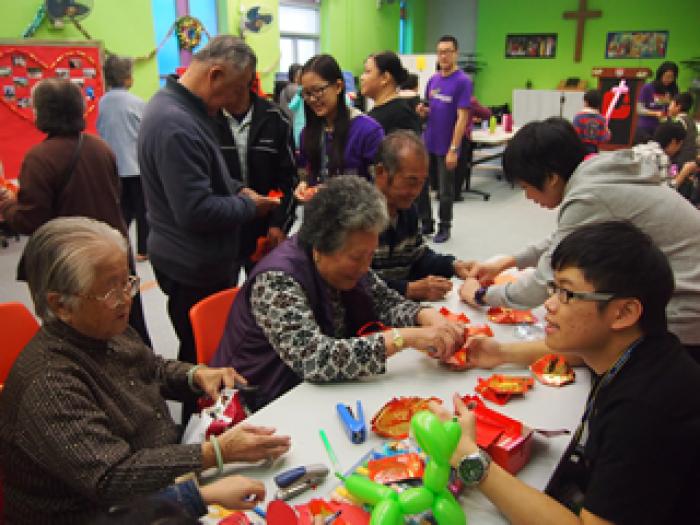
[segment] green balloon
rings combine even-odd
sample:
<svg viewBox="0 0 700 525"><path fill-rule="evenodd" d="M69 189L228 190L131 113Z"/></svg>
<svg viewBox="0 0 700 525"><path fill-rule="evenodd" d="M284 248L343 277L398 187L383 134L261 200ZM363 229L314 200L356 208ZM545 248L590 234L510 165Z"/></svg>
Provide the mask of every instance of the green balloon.
<svg viewBox="0 0 700 525"><path fill-rule="evenodd" d="M448 446L450 453L450 457L451 457L459 442L462 434L462 429L459 423L455 421L449 421L442 424L446 432L448 440Z"/></svg>
<svg viewBox="0 0 700 525"><path fill-rule="evenodd" d="M450 475L450 467L447 465L441 465L434 461L431 459L427 462L423 479L424 486L437 495L444 490L448 483Z"/></svg>
<svg viewBox="0 0 700 525"><path fill-rule="evenodd" d="M403 525L404 521L397 499L384 499L375 506L370 519L370 525Z"/></svg>
<svg viewBox="0 0 700 525"><path fill-rule="evenodd" d="M446 464L450 458L449 439L444 427L438 418L432 413L428 411L421 411L414 415L411 421L411 427L418 443L425 452L430 456L432 460L442 464Z"/></svg>
<svg viewBox="0 0 700 525"><path fill-rule="evenodd" d="M439 525L467 525L467 520L464 511L449 491L443 490L436 498L432 510L435 518Z"/></svg>
<svg viewBox="0 0 700 525"><path fill-rule="evenodd" d="M381 500L396 499L397 494L393 489L373 481L366 477L355 474L346 477L344 482L347 489L352 495L371 505L377 505Z"/></svg>
<svg viewBox="0 0 700 525"><path fill-rule="evenodd" d="M410 515L422 512L428 509L432 506L434 499L434 494L428 489L424 487L417 487L408 489L398 495L398 500L400 507L402 513Z"/></svg>

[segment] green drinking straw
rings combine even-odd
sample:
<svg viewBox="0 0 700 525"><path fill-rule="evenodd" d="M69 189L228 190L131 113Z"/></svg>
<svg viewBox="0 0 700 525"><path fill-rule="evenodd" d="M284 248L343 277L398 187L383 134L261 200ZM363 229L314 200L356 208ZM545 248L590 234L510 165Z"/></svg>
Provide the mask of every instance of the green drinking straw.
<svg viewBox="0 0 700 525"><path fill-rule="evenodd" d="M322 428L319 432L322 441L326 450L327 454L333 465L334 469L337 474L341 472L341 468L337 457L330 443L324 430Z"/></svg>

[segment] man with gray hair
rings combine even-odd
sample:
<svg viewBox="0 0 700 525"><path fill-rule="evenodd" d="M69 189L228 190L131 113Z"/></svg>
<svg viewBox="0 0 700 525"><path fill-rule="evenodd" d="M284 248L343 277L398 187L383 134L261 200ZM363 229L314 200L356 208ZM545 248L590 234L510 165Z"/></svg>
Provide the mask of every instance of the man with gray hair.
<svg viewBox="0 0 700 525"><path fill-rule="evenodd" d="M386 198L391 222L379 237L379 244L372 261L372 269L392 287L411 300L440 300L453 288L450 278L456 275L461 278L468 273L468 264L452 256L439 254L430 249L424 241L418 224L419 216L416 202L428 174L428 152L420 139L413 131L399 130L387 135L380 145L375 166L375 183Z"/></svg>
<svg viewBox="0 0 700 525"><path fill-rule="evenodd" d="M154 95L146 107L138 139L138 153L151 230L148 240L148 252L158 283L168 298L168 312L180 342L179 361L195 362L195 347L188 315L190 307L209 295L235 285L237 278L240 226L258 216L263 216L279 205L279 201L261 196L230 177L214 129L212 117L247 88L254 64L253 50L239 39L226 35L213 37L204 48L195 54L191 63L180 79L168 77L164 88Z"/></svg>
<svg viewBox="0 0 700 525"><path fill-rule="evenodd" d="M146 211L137 156L137 138L145 104L143 100L129 92L133 84L133 60L128 57L122 57L112 54L107 57L104 66L105 82L109 90L99 101L99 110L97 122L97 129L100 135L108 144L116 156L118 172L121 184L121 196L120 203L127 229L135 219L137 238L137 262L147 259L147 247L148 225L146 219Z"/></svg>

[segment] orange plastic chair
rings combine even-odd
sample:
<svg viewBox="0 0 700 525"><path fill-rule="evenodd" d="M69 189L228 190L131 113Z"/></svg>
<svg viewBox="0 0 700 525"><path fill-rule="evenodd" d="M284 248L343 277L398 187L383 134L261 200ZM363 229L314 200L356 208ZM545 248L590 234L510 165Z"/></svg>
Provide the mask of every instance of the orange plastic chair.
<svg viewBox="0 0 700 525"><path fill-rule="evenodd" d="M0 385L4 384L17 357L21 351L33 337L39 329L39 325L35 318L23 304L16 302L0 304L0 334L2 334L3 344L3 348L0 354Z"/></svg>
<svg viewBox="0 0 700 525"><path fill-rule="evenodd" d="M198 363L207 364L214 356L224 332L225 325L233 302L240 288L231 288L212 294L191 307L189 314L193 332Z"/></svg>

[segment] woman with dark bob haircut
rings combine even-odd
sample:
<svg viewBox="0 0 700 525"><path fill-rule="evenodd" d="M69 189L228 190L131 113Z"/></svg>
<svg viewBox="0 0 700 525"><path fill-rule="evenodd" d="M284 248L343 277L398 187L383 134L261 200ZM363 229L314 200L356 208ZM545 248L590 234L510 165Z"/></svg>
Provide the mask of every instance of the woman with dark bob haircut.
<svg viewBox="0 0 700 525"><path fill-rule="evenodd" d="M239 292L231 309L223 338L211 366L232 366L252 384L259 386L258 408L272 401L303 381L326 382L357 379L385 373L387 358L407 347L433 352L437 358L448 359L464 342L464 326L448 322L438 311L407 299L388 287L369 267L380 235L389 221L385 197L374 185L356 176L331 178L306 205L300 232L283 242L256 266ZM362 336L363 328L378 322L394 328Z"/></svg>
<svg viewBox="0 0 700 525"><path fill-rule="evenodd" d="M310 58L303 67L301 75L302 97L305 104L306 125L301 136L299 167L307 170L309 180L301 183L295 194L303 201L303 191L307 185L314 186L338 175L358 175L370 181L370 167L373 163L380 143L384 135L382 128L375 120L363 114L355 108L348 108L345 102L346 92L342 72L336 60L331 55L323 54Z"/></svg>
<svg viewBox="0 0 700 525"><path fill-rule="evenodd" d="M674 96L678 94L679 90L676 82L679 72L678 66L673 62L663 62L658 68L654 80L644 85L640 90L637 101L637 112L638 116L635 143L644 143L651 139L661 119L665 117L667 109Z"/></svg>
<svg viewBox="0 0 700 525"><path fill-rule="evenodd" d="M127 230L119 203L120 187L115 156L106 143L95 135L82 133L86 126L84 117L85 105L81 89L69 80L51 78L42 80L35 85L32 91L32 103L35 113L35 127L48 135L43 141L29 149L23 160L18 179L21 189L16 196L4 189L0 189L0 214L11 229L18 233L30 235L42 225L55 217L64 216L84 216L105 222L127 237ZM145 324L139 294L131 311L130 323L150 346L150 341ZM20 265L17 276L23 279L23 270Z"/></svg>

